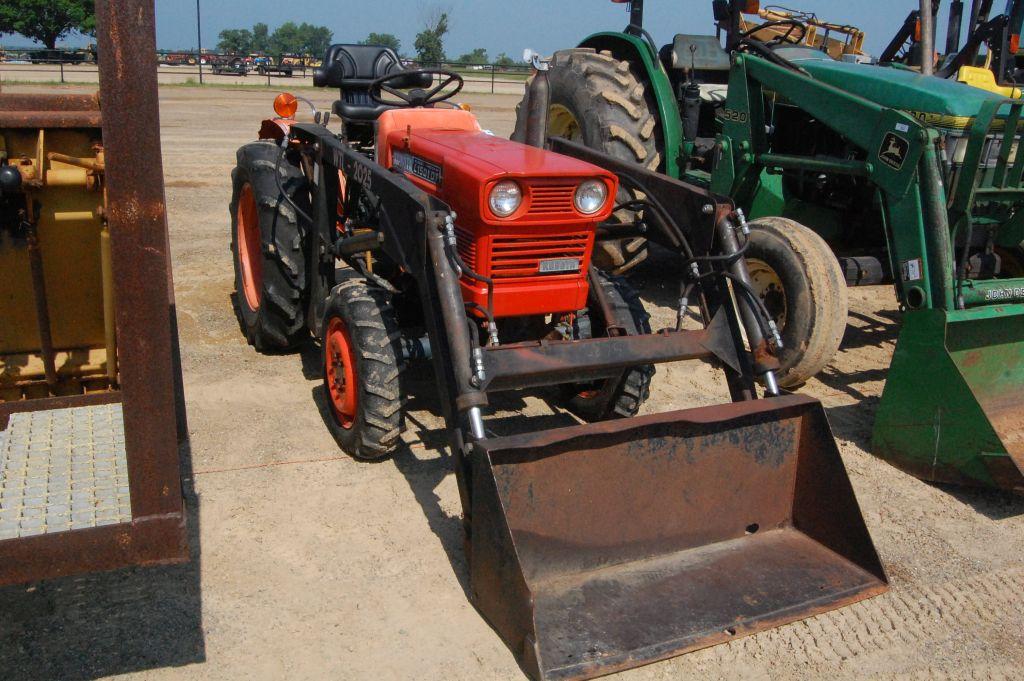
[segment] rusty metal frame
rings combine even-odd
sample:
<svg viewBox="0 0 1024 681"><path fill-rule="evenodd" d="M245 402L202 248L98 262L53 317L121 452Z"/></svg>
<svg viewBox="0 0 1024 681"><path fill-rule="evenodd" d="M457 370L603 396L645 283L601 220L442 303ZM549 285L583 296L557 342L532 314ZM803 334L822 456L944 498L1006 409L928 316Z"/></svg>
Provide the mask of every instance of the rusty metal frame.
<svg viewBox="0 0 1024 681"><path fill-rule="evenodd" d="M108 210L117 303L116 323L119 342L120 390L114 393L93 394L0 404L0 424L5 424L11 413L121 401L123 410L132 517L128 523L0 541L0 585L127 566L185 562L188 558L178 445L187 437L172 281L161 156L157 80L153 56L156 50L153 0L97 0L96 10L101 92L104 105L101 117L106 159ZM39 121L76 121L96 114L83 112L91 98L60 96L22 97L24 101L53 112ZM8 116L35 115L30 111L11 111Z"/></svg>

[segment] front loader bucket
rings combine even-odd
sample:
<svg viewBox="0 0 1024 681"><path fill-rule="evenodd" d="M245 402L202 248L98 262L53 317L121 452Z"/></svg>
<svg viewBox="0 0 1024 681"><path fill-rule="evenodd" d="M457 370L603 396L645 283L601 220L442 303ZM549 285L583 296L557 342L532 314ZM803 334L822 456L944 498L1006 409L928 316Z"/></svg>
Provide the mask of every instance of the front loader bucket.
<svg viewBox="0 0 1024 681"><path fill-rule="evenodd" d="M1007 305L974 308L962 311L922 310L906 314L875 421L873 444L875 453L899 468L925 480L980 486L990 486L1024 493L1024 337L1024 305Z"/></svg>
<svg viewBox="0 0 1024 681"><path fill-rule="evenodd" d="M885 591L887 579L869 537L821 405L801 395L679 411L487 440L477 443L473 461L469 552L473 599L531 677L546 679L589 678L649 663L840 607Z"/></svg>

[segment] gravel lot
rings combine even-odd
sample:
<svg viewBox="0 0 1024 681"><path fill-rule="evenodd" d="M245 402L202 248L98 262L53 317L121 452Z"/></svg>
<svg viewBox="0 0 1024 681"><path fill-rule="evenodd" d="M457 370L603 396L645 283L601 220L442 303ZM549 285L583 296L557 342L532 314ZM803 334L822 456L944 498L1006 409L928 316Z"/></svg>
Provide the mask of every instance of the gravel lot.
<svg viewBox="0 0 1024 681"><path fill-rule="evenodd" d="M322 422L317 349L311 344L295 355L261 356L246 345L233 316L228 204L235 148L253 138L273 99L264 91L172 87L161 91L163 154L191 439L189 491L194 559L188 566L119 572L0 590L0 677L73 679L123 675L165 679L323 678L522 679L511 654L469 603L455 480L444 452L441 422L430 397L430 375L421 371L410 409L407 452L380 464L357 463L338 451ZM824 402L868 525L892 582L890 593L855 606L620 675L623 679L1020 678L1024 660L1024 499L998 493L933 486L908 477L867 453L872 421L895 340L896 301L889 287L853 289L850 327L836 363L803 390ZM726 393L720 377L703 365L681 364L659 368L646 413L721 401ZM675 286L655 260L634 277L657 323L668 325ZM498 433L522 428L523 414L540 415L548 426L570 422L544 402L530 398L504 401L490 419ZM484 126L505 137L512 131L516 95L466 95ZM317 101L329 105L329 94L317 92Z"/></svg>

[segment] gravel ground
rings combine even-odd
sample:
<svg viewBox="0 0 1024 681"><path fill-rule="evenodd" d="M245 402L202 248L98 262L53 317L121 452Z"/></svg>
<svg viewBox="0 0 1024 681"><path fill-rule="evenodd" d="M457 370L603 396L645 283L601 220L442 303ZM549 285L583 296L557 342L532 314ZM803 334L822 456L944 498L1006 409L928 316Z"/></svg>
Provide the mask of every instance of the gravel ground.
<svg viewBox="0 0 1024 681"><path fill-rule="evenodd" d="M430 397L430 376L421 374L409 409L408 451L382 464L357 463L338 451L322 422L317 349L311 344L295 355L260 356L245 344L233 315L228 205L235 148L254 137L260 121L270 110L270 95L251 91L168 88L161 92L164 165L189 418L191 477L187 480L194 559L188 566L118 572L0 590L0 669L4 678L89 678L109 676L179 679L264 678L522 679L513 657L467 600L458 495L448 459L441 449L443 426ZM847 608L620 675L623 679L1020 678L1024 657L1024 500L996 492L939 487L910 478L867 453L871 426L895 340L896 301L888 286L852 290L850 327L835 363L803 389L824 403L870 530L891 579L891 592ZM725 387L714 369L689 363L660 367L646 413L722 401ZM655 260L633 277L658 326L669 324L674 287ZM490 420L499 432L521 429L524 415L540 416L550 426L569 421L539 399L505 400ZM485 127L507 136L513 127L515 95L467 95Z"/></svg>

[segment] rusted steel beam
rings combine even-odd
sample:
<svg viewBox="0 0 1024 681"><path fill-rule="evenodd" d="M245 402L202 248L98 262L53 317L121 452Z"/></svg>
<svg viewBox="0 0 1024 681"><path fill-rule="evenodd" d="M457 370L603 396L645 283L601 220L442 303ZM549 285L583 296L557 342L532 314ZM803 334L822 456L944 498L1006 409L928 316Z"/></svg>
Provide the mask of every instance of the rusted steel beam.
<svg viewBox="0 0 1024 681"><path fill-rule="evenodd" d="M485 349L484 360L486 378L484 386L487 390L498 391L596 380L613 377L625 369L635 366L698 359L716 358L734 368L739 362L731 332L724 314L719 314L706 329L698 330L671 331L648 335L599 338L570 341L541 341L520 343Z"/></svg>
<svg viewBox="0 0 1024 681"><path fill-rule="evenodd" d="M120 373L132 513L136 521L149 516L182 515L183 508L178 457L175 366L176 344L161 153L156 71L151 57L156 51L153 0L99 0L96 4L100 85L103 101L118 103L105 109L103 124L111 252L115 277L116 318L120 353Z"/></svg>
<svg viewBox="0 0 1024 681"><path fill-rule="evenodd" d="M30 110L0 110L0 128L101 128L102 118L99 111L52 111Z"/></svg>
<svg viewBox="0 0 1024 681"><path fill-rule="evenodd" d="M88 95L74 94L1 93L0 98L0 110L9 111L56 112L87 111L100 111L99 94Z"/></svg>
<svg viewBox="0 0 1024 681"><path fill-rule="evenodd" d="M129 566L171 564L187 561L189 553L185 538L185 519L180 514L163 517L149 518L121 524L0 541L0 586L55 578L78 573L111 570Z"/></svg>
<svg viewBox="0 0 1024 681"><path fill-rule="evenodd" d="M121 396L119 392L98 392L93 393L8 402L0 402L0 430L6 429L11 415L17 413L40 411L88 406L93 406L117 403L121 401Z"/></svg>

